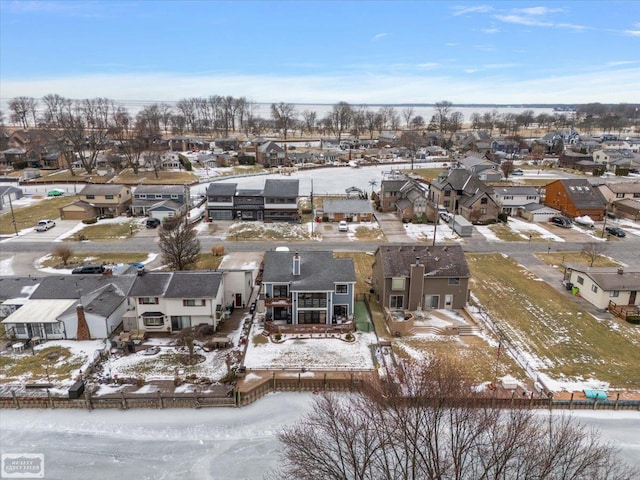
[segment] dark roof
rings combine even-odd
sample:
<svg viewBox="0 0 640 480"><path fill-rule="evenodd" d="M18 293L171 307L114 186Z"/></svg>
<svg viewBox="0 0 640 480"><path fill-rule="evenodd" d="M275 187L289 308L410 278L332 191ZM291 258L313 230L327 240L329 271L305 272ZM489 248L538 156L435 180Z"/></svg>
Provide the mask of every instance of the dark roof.
<svg viewBox="0 0 640 480"><path fill-rule="evenodd" d="M188 272L150 272L137 276L135 281L129 292L129 296L133 297L162 296L166 298L212 298L217 296L222 280L222 272L206 272L190 271Z"/></svg>
<svg viewBox="0 0 640 480"><path fill-rule="evenodd" d="M568 265L567 267L575 271L582 272L589 276L596 284L606 291L618 290L619 291L637 291L640 287L640 269L632 267L626 267L622 268L616 267L585 267L581 265Z"/></svg>
<svg viewBox="0 0 640 480"><path fill-rule="evenodd" d="M439 190L443 190L447 184L450 185L453 190L462 191L467 195L476 195L479 191L491 194L493 190L483 182L475 175L464 169L457 168L449 171L448 175L441 180L432 183L433 187Z"/></svg>
<svg viewBox="0 0 640 480"><path fill-rule="evenodd" d="M115 184L87 184L79 193L79 195L97 195L116 194L120 193L122 189L127 188L123 185Z"/></svg>
<svg viewBox="0 0 640 480"><path fill-rule="evenodd" d="M525 195L530 196L539 195L535 187L531 186L506 186L502 187L494 187L495 195Z"/></svg>
<svg viewBox="0 0 640 480"><path fill-rule="evenodd" d="M7 299L20 298L28 298L33 292L42 280L42 277L38 278L32 277L4 276L0 276L0 302Z"/></svg>
<svg viewBox="0 0 640 480"><path fill-rule="evenodd" d="M184 195L185 191L185 187L182 185L144 185L144 184L136 187L134 191L135 194L163 194Z"/></svg>
<svg viewBox="0 0 640 480"><path fill-rule="evenodd" d="M292 291L321 291L333 290L335 283L356 281L354 265L352 258L334 258L332 251L306 251L299 253L300 261L300 275L293 275L293 259L297 252L268 251L265 255L263 277L263 283L290 283Z"/></svg>
<svg viewBox="0 0 640 480"><path fill-rule="evenodd" d="M264 194L265 197L290 197L297 198L299 194L299 180L283 179L268 179L265 181Z"/></svg>
<svg viewBox="0 0 640 480"><path fill-rule="evenodd" d="M44 277L35 292L31 295L30 299L78 299L86 296L103 289L107 286L112 286L117 291L121 292L122 295L126 295L136 277L135 275L129 274L124 274L120 275L65 275Z"/></svg>
<svg viewBox="0 0 640 480"><path fill-rule="evenodd" d="M592 186L587 179L562 179L564 180L559 180L563 185L574 206L579 209L604 209L607 203L604 197L597 187Z"/></svg>
<svg viewBox="0 0 640 480"><path fill-rule="evenodd" d="M416 263L416 257L425 267L426 275L436 277L470 277L470 271L461 246L457 245L428 246L424 245L399 245L388 244L379 247L376 252L376 258L381 260L382 271L385 278L394 277L408 277L410 273L410 266Z"/></svg>
<svg viewBox="0 0 640 480"><path fill-rule="evenodd" d="M237 187L237 183L211 182L208 187L206 193L211 196L233 196L235 193Z"/></svg>

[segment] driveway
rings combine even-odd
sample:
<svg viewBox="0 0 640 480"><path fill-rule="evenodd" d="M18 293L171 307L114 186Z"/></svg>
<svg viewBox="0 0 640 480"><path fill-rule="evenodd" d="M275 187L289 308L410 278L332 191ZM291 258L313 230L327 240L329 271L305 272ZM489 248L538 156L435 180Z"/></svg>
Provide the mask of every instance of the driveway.
<svg viewBox="0 0 640 480"><path fill-rule="evenodd" d="M36 242L40 241L48 243L56 241L57 238L75 228L79 222L78 220L60 220L55 220L56 226L46 231L39 232L34 230L24 233L17 237L10 238L9 242Z"/></svg>
<svg viewBox="0 0 640 480"><path fill-rule="evenodd" d="M389 243L397 243L416 242L406 233L404 224L400 220L394 213L385 213L377 212L374 214L386 238Z"/></svg>

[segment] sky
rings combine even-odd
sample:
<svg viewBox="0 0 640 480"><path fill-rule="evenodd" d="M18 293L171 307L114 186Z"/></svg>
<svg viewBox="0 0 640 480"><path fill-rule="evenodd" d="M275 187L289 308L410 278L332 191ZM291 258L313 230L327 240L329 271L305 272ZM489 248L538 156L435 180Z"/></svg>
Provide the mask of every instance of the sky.
<svg viewBox="0 0 640 480"><path fill-rule="evenodd" d="M4 100L23 95L37 98L53 92L69 98L105 97L117 100L166 101L214 95L244 96L255 102L325 103L416 104L448 100L456 104L640 103L640 1L493 1L489 2L437 1L189 1L50 1L0 0L0 97Z"/></svg>

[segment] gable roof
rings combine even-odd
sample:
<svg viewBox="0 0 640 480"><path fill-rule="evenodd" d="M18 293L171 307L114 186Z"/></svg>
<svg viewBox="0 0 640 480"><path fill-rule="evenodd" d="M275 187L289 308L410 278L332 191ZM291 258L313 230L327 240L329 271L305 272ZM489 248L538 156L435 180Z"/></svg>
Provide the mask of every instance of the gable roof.
<svg viewBox="0 0 640 480"><path fill-rule="evenodd" d="M299 180L287 179L268 179L265 181L264 192L264 197L290 197L297 198L299 194Z"/></svg>
<svg viewBox="0 0 640 480"><path fill-rule="evenodd" d="M217 182L211 182L206 191L207 195L216 196L233 196L235 193L237 187L237 183Z"/></svg>
<svg viewBox="0 0 640 480"><path fill-rule="evenodd" d="M475 195L479 192L488 193L488 194L492 193L492 189L483 182L474 174L464 169L451 169L447 176L432 183L433 187L443 191L447 184L450 185L453 190L461 191L466 195Z"/></svg>
<svg viewBox="0 0 640 480"><path fill-rule="evenodd" d="M591 185L587 179L563 179L562 180L558 180L563 186L574 206L579 209L604 209L607 202L599 189Z"/></svg>
<svg viewBox="0 0 640 480"><path fill-rule="evenodd" d="M265 254L263 276L263 283L289 283L291 291L319 291L333 290L335 283L352 283L356 281L353 259L349 258L335 258L332 251L305 251L298 254L298 252L267 251ZM297 253L300 258L300 275L293 275L293 258Z"/></svg>
<svg viewBox="0 0 640 480"><path fill-rule="evenodd" d="M322 209L326 213L373 213L373 208L370 200L351 198L349 199L330 199L324 200Z"/></svg>
<svg viewBox="0 0 640 480"><path fill-rule="evenodd" d="M640 289L640 268L628 267L621 268L615 267L585 267L581 265L567 265L568 268L574 271L581 272L587 275L599 286L606 291L618 290L619 291L636 291Z"/></svg>
<svg viewBox="0 0 640 480"><path fill-rule="evenodd" d="M24 298L29 298L30 296L35 290L39 284L42 278L29 277L7 276L0 276L0 302L7 299Z"/></svg>
<svg viewBox="0 0 640 480"><path fill-rule="evenodd" d="M3 323L57 323L57 319L67 311L76 305L78 301L68 299L64 300L58 299L39 299L37 300L31 299L1 322Z"/></svg>
<svg viewBox="0 0 640 480"><path fill-rule="evenodd" d="M150 272L137 276L129 292L129 296L134 297L161 296L167 298L213 298L217 296L222 280L222 272L186 271L178 272Z"/></svg>
<svg viewBox="0 0 640 480"><path fill-rule="evenodd" d="M35 299L77 299L110 285L124 294L128 291L136 276L124 274L122 275L71 275L49 276L43 278L38 287L33 293L30 298Z"/></svg>
<svg viewBox="0 0 640 480"><path fill-rule="evenodd" d="M135 188L134 192L136 195L141 194L145 194L184 195L185 193L185 185L164 185L142 184Z"/></svg>
<svg viewBox="0 0 640 480"><path fill-rule="evenodd" d="M79 193L79 195L107 195L116 194L120 193L123 189L128 188L123 185L115 184L87 184Z"/></svg>
<svg viewBox="0 0 640 480"><path fill-rule="evenodd" d="M494 187L494 191L496 195L502 196L509 195L519 195L534 196L538 196L539 194L535 187L531 186L506 186L502 187Z"/></svg>
<svg viewBox="0 0 640 480"><path fill-rule="evenodd" d="M399 245L389 244L378 247L375 257L380 259L384 277L410 277L410 267L416 263L417 258L425 267L426 276L435 277L470 277L470 271L461 246L455 245L428 246L423 245Z"/></svg>

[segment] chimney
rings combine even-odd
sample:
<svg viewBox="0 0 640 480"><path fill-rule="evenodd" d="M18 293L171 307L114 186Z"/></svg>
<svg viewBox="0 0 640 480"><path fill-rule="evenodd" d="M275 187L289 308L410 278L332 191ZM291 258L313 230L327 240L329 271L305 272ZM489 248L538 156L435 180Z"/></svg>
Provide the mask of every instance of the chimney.
<svg viewBox="0 0 640 480"><path fill-rule="evenodd" d="M82 304L78 304L76 308L77 316L77 327L76 340L80 341L81 340L90 340L91 338L88 325L86 319L83 306Z"/></svg>
<svg viewBox="0 0 640 480"><path fill-rule="evenodd" d="M293 257L293 275L295 276L299 276L300 274L300 257L298 252L296 252Z"/></svg>
<svg viewBox="0 0 640 480"><path fill-rule="evenodd" d="M416 258L416 262L415 264L416 266L420 265L420 259L417 255L415 258Z"/></svg>
<svg viewBox="0 0 640 480"><path fill-rule="evenodd" d="M619 275L623 275L624 271L625 270L621 267L620 266L617 270L617 272Z"/></svg>

